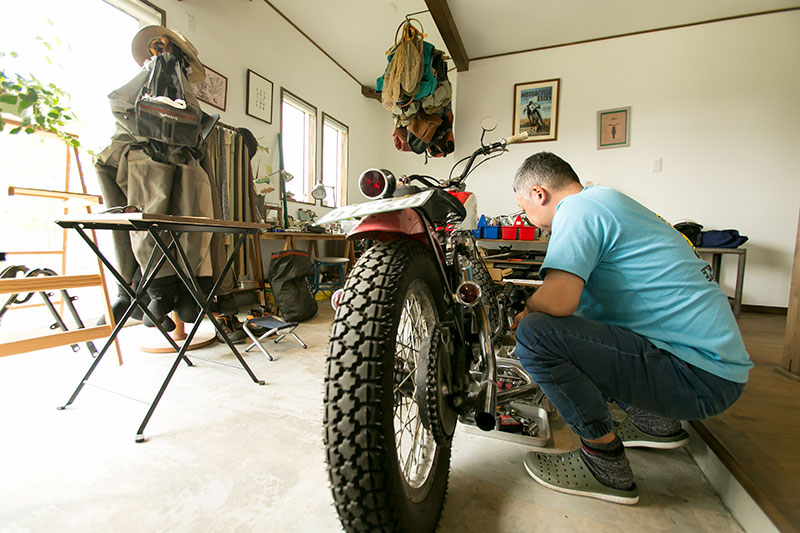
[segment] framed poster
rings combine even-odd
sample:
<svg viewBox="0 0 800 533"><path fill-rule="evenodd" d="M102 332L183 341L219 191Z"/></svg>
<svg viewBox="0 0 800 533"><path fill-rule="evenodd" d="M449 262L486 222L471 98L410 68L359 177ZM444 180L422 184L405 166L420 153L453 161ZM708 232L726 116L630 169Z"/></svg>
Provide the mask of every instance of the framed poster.
<svg viewBox="0 0 800 533"><path fill-rule="evenodd" d="M227 78L204 64L206 76L203 82L192 85L196 97L199 100L209 104L223 111L226 110L227 87L228 83Z"/></svg>
<svg viewBox="0 0 800 533"><path fill-rule="evenodd" d="M630 131L631 107L620 108L598 111L597 117L598 131L598 149L602 149L622 147L626 147L630 145Z"/></svg>
<svg viewBox="0 0 800 533"><path fill-rule="evenodd" d="M557 139L559 92L560 78L533 82L519 83L514 85L514 98L513 135L526 132L530 135L524 142L549 141Z"/></svg>
<svg viewBox="0 0 800 533"><path fill-rule="evenodd" d="M269 80L249 69L247 71L247 93L246 114L263 121L272 124L272 118L273 83Z"/></svg>

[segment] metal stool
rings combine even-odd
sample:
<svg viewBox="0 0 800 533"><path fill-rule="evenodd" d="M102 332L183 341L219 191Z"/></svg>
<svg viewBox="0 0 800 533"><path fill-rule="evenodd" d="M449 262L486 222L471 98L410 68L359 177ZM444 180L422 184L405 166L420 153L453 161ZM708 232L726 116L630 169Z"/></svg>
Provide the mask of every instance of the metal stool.
<svg viewBox="0 0 800 533"><path fill-rule="evenodd" d="M300 324L297 322L285 322L273 316L266 316L247 320L243 325L243 329L253 342L244 351L249 352L253 347L257 346L261 352L269 358L269 360L275 360L259 341L269 336L277 334L278 338L273 341L277 343L287 335L291 335L295 340L299 344L306 350L307 346L293 331ZM267 328L267 331L257 338L251 327Z"/></svg>
<svg viewBox="0 0 800 533"><path fill-rule="evenodd" d="M333 257L317 257L314 262L313 295L323 290L328 290L332 291L337 289L343 287L346 277L346 267L349 262L349 258ZM322 267L333 267L337 269L338 276L338 280L335 282L322 283Z"/></svg>

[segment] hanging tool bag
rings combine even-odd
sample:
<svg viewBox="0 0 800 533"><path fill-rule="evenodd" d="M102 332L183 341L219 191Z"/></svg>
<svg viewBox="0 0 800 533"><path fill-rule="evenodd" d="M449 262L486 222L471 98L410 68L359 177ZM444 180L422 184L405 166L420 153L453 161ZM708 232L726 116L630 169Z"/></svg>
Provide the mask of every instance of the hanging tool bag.
<svg viewBox="0 0 800 533"><path fill-rule="evenodd" d="M187 98L184 86L184 79L178 58L165 52L153 58L153 65L146 82L141 89L135 103L137 128L139 135L173 146L182 146L195 147L200 143L202 126L202 111L193 98Z"/></svg>
<svg viewBox="0 0 800 533"><path fill-rule="evenodd" d="M278 309L278 313L285 322L300 322L311 318L317 314L318 306L309 286L309 278L313 273L313 267L309 253L297 250L288 250L272 254L269 269L269 281Z"/></svg>

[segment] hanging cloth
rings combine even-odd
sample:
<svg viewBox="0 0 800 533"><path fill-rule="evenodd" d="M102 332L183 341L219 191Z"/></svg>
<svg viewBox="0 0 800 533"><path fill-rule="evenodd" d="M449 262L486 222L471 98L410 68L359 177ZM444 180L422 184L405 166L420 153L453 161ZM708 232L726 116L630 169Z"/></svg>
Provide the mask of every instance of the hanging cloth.
<svg viewBox="0 0 800 533"><path fill-rule="evenodd" d="M385 109L390 110L400 98L404 94L413 96L417 93L423 72L423 47L425 34L423 33L421 23L415 19L408 19L398 27L395 37L395 45L386 53L390 60L383 80L382 103ZM414 26L413 21L420 25L419 30Z"/></svg>

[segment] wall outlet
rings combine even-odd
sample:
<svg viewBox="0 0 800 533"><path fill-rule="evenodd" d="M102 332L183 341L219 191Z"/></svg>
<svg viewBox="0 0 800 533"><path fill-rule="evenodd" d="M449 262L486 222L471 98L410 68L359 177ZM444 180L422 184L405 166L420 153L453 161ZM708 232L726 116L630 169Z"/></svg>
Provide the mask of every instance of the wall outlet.
<svg viewBox="0 0 800 533"><path fill-rule="evenodd" d="M663 171L662 170L662 166L663 160L661 157L657 157L652 160L651 168L651 172L655 173Z"/></svg>

